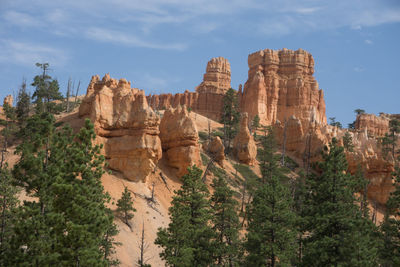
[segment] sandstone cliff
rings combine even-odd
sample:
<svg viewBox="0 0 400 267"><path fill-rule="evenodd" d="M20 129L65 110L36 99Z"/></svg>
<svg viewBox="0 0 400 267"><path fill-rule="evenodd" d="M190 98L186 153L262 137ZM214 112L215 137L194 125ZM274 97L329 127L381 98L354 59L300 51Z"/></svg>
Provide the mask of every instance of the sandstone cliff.
<svg viewBox="0 0 400 267"><path fill-rule="evenodd" d="M244 86L243 92L240 92L240 101L241 111L249 114L251 120L255 115L259 115L261 123L267 125L275 123L278 120L282 122L291 116L295 116L303 123L312 120L321 124L326 124L325 105L323 95L323 91L319 89L318 83L313 76L314 70L314 61L312 55L301 49L294 51L286 49L277 51L269 49L265 49L249 55L248 60L249 71L248 72L248 79Z"/></svg>
<svg viewBox="0 0 400 267"><path fill-rule="evenodd" d="M171 94L151 95L147 97L150 106L154 109L166 109L171 107L175 108L180 105L185 105L194 111L217 121L220 117L222 109L223 97L225 93L231 86L231 76L230 65L228 61L221 57L217 58L213 58L208 62L205 75L204 73L203 82L196 88L196 92L191 92L187 91L173 95Z"/></svg>
<svg viewBox="0 0 400 267"><path fill-rule="evenodd" d="M148 105L144 92L137 89L131 88L131 84L124 79L117 80L111 78L107 73L102 80L97 76L93 76L79 110L79 117L89 117L94 124L97 136L96 141L104 146L103 152L108 160L109 168L122 172L127 179L134 181L145 181L146 177L153 171L156 164L162 155L161 144L158 134L159 118Z"/></svg>
<svg viewBox="0 0 400 267"><path fill-rule="evenodd" d="M160 124L160 137L164 154L170 166L177 169L177 175L181 176L187 173L187 168L193 165L201 166L200 153L200 149L198 141L198 133L196 125L192 119L189 116L186 106L179 106L175 109L171 108L165 111Z"/></svg>
<svg viewBox="0 0 400 267"><path fill-rule="evenodd" d="M370 136L384 136L389 130L389 125L390 117L386 114L381 114L379 117L373 114L359 114L356 118L355 125L355 129L359 131L363 131L366 130Z"/></svg>
<svg viewBox="0 0 400 267"><path fill-rule="evenodd" d="M224 147L222 141L219 136L216 136L211 139L211 142L207 141L203 146L203 147L211 156L215 162L217 162L221 167L225 166L223 164L225 158Z"/></svg>

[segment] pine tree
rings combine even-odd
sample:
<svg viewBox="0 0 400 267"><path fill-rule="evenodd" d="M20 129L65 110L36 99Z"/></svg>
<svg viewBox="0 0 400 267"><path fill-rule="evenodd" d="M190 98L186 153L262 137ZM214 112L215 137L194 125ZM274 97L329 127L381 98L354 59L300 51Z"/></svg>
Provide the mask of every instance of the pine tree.
<svg viewBox="0 0 400 267"><path fill-rule="evenodd" d="M0 169L0 266L7 266L6 261L7 254L12 253L11 248L11 239L14 234L14 225L16 217L16 208L18 203L17 194L17 188L13 184L13 179L6 163Z"/></svg>
<svg viewBox="0 0 400 267"><path fill-rule="evenodd" d="M215 236L209 223L210 219L210 207L208 199L209 194L206 185L201 181L202 171L195 166L188 169L188 173L182 177L183 184L181 188L175 192L169 212L171 221L168 228L160 228L157 234L156 244L164 249L160 254L161 258L165 260L167 266L207 266L211 264L213 260L213 249L211 245L211 240Z"/></svg>
<svg viewBox="0 0 400 267"><path fill-rule="evenodd" d="M346 131L346 132L343 137L343 139L342 137L344 147L346 151L351 152L355 151L354 150L354 147L352 138L349 132Z"/></svg>
<svg viewBox="0 0 400 267"><path fill-rule="evenodd" d="M400 264L400 216L400 168L397 167L393 175L393 185L395 189L391 194L386 204L386 211L383 223L380 227L382 232L383 244L380 250L381 263L383 267L390 267L399 266Z"/></svg>
<svg viewBox="0 0 400 267"><path fill-rule="evenodd" d="M16 178L30 196L37 198L37 201L25 201L19 210L19 218L15 228L16 234L12 244L15 252L9 259L10 265L19 265L25 262L31 262L36 266L50 266L59 264L71 266L102 266L114 263L110 257L112 253L113 239L109 237L116 233L113 223L112 214L105 204L111 199L104 191L100 179L103 173L104 157L99 155L100 147L92 144L95 135L93 125L87 119L84 126L76 136L69 127L65 127L60 131L56 131L54 124L54 117L46 112L28 119L24 141L16 150L22 157L13 170Z"/></svg>
<svg viewBox="0 0 400 267"><path fill-rule="evenodd" d="M24 128L24 123L27 119L29 117L30 105L30 96L26 88L26 82L27 81L23 80L21 86L18 91L17 101L16 106L16 113L17 119L22 128L23 126Z"/></svg>
<svg viewBox="0 0 400 267"><path fill-rule="evenodd" d="M134 216L133 212L136 212L136 210L133 206L133 202L132 200L131 193L129 192L127 187L125 185L124 191L122 194L121 198L117 201L117 212L122 216L124 223L130 226L129 222Z"/></svg>
<svg viewBox="0 0 400 267"><path fill-rule="evenodd" d="M347 162L343 147L339 147L336 139L334 138L323 156L323 160L318 167L322 171L320 175L310 175L307 180L309 194L306 202L307 212L309 237L307 238L303 262L304 266L376 266L376 262L371 261L365 253L369 249L374 250L374 247L368 247L374 243L373 232L369 232L370 229L361 230L357 228L367 225L367 220L363 218L360 211L360 207L356 205L357 200L355 196L356 190L354 177L347 173ZM364 234L366 239L362 240Z"/></svg>
<svg viewBox="0 0 400 267"><path fill-rule="evenodd" d="M216 237L213 243L215 250L214 256L216 260L216 264L219 266L239 266L240 255L239 224L239 218L237 214L237 210L238 202L233 197L233 190L229 188L229 187L222 175L218 175L212 182L211 186L214 190L211 200L212 219L213 229L216 234Z"/></svg>
<svg viewBox="0 0 400 267"><path fill-rule="evenodd" d="M35 100L36 107L38 112L45 112L56 113L62 110L62 106L55 103L54 100L63 100L63 96L61 94L59 90L59 85L57 80L52 79L52 77L48 75L49 63L36 63L35 65L43 70L42 74L34 77L34 81L31 85L36 88L32 96Z"/></svg>
<svg viewBox="0 0 400 267"><path fill-rule="evenodd" d="M285 183L287 179L284 175L282 170L279 166L279 159L273 154L276 150L273 133L270 128L268 136L266 133L262 138L262 148L260 152L260 165L262 176L262 183L256 191L249 208L249 215L245 247L248 254L246 258L246 266L289 266L294 259L296 251L294 245L296 236L295 223L295 216L292 206L293 204L288 185Z"/></svg>
<svg viewBox="0 0 400 267"><path fill-rule="evenodd" d="M238 105L238 101L237 94L234 89L230 88L225 94L223 100L223 104L222 117L221 121L224 126L224 140L225 152L229 154L230 148L230 144L237 132L238 125L240 116Z"/></svg>

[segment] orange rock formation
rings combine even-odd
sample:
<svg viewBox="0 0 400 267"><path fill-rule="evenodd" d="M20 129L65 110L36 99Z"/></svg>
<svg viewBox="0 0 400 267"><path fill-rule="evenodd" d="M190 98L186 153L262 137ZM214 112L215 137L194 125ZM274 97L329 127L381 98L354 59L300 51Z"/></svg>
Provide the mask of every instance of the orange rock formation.
<svg viewBox="0 0 400 267"><path fill-rule="evenodd" d="M385 135L389 130L389 124L390 118L385 114L381 114L379 117L373 114L359 114L356 118L355 129L361 131L367 130L368 134L372 136L376 136L376 137Z"/></svg>
<svg viewBox="0 0 400 267"><path fill-rule="evenodd" d="M223 167L223 162L225 158L224 149L224 147L222 141L219 136L216 136L212 138L211 142L208 142L203 146L205 150L207 150L211 155L215 161L216 162L221 166Z"/></svg>
<svg viewBox="0 0 400 267"><path fill-rule="evenodd" d="M289 118L290 116L294 116L303 122L312 120L322 124L326 124L325 105L323 95L323 91L319 89L318 83L313 76L314 70L314 61L312 55L301 49L294 51L286 49L277 51L269 49L265 49L249 55L248 60L249 71L248 74L248 79L244 86L243 92L240 92L240 104L242 112L247 112L251 120L256 115L259 115L261 124L273 124L278 120L282 122Z"/></svg>
<svg viewBox="0 0 400 267"><path fill-rule="evenodd" d="M124 79L117 80L111 78L107 73L102 80L97 76L93 76L79 110L79 117L89 117L94 124L97 135L97 142L104 145L103 153L108 160L109 168L122 172L127 179L134 181L145 181L146 177L152 172L156 164L162 155L161 144L158 134L159 118L148 105L144 92L140 90L131 88L131 84Z"/></svg>
<svg viewBox="0 0 400 267"><path fill-rule="evenodd" d="M164 155L167 159L170 166L177 169L177 175L181 176L187 173L187 168L193 165L201 166L200 153L200 148L198 142L198 133L196 125L192 119L189 116L186 106L179 106L175 109L171 108L165 111L160 124L160 136Z"/></svg>
<svg viewBox="0 0 400 267"><path fill-rule="evenodd" d="M7 103L11 108L13 105L13 97L12 95L8 95L4 98L3 105L4 107Z"/></svg>
<svg viewBox="0 0 400 267"><path fill-rule="evenodd" d="M251 134L248 128L248 113L242 113L240 124L240 129L233 142L233 149L234 153L240 162L250 165L254 165L256 159L257 151L257 147Z"/></svg>
<svg viewBox="0 0 400 267"><path fill-rule="evenodd" d="M220 118L222 109L223 97L225 93L231 86L231 76L230 65L228 61L221 57L213 58L208 62L205 75L204 73L203 82L196 88L196 92L191 92L187 91L173 95L171 94L151 95L147 97L151 107L155 109L164 109L172 107L175 108L180 105L185 105L200 114L216 120Z"/></svg>

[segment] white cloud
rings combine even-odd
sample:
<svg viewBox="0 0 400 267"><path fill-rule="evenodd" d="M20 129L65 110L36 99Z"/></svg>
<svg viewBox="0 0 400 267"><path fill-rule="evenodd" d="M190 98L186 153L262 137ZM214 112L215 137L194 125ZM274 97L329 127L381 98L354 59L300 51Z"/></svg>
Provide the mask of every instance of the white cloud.
<svg viewBox="0 0 400 267"><path fill-rule="evenodd" d="M362 67L357 66L359 67L354 67L353 71L354 70L356 72L364 72L365 69Z"/></svg>
<svg viewBox="0 0 400 267"><path fill-rule="evenodd" d="M2 17L6 22L10 24L15 25L22 27L36 27L43 26L43 23L37 19L37 17L32 16L26 13L14 11L9 11L5 13L4 13Z"/></svg>
<svg viewBox="0 0 400 267"><path fill-rule="evenodd" d="M38 62L48 62L56 66L61 66L65 64L68 58L64 51L56 48L45 45L34 43L22 42L11 40L2 40L0 43L0 62L28 66L32 66Z"/></svg>
<svg viewBox="0 0 400 267"><path fill-rule="evenodd" d="M373 43L373 41L368 39L367 38L364 42L369 45L372 45Z"/></svg>
<svg viewBox="0 0 400 267"><path fill-rule="evenodd" d="M139 37L127 33L99 28L94 27L86 30L86 37L93 40L104 42L119 44L130 46L141 47L146 48L166 50L185 50L187 47L187 45L183 43L169 43L171 44L166 43L162 44L162 43L151 42L143 40Z"/></svg>

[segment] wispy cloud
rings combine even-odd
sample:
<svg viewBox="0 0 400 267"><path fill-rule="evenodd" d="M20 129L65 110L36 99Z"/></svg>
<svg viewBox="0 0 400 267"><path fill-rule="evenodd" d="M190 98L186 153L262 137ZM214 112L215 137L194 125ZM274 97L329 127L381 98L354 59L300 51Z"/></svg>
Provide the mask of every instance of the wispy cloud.
<svg viewBox="0 0 400 267"><path fill-rule="evenodd" d="M358 66L356 68L355 66L353 70L356 72L363 72L366 70L362 67Z"/></svg>
<svg viewBox="0 0 400 267"><path fill-rule="evenodd" d="M372 45L373 43L373 41L369 39L366 39L364 42L369 45Z"/></svg>
<svg viewBox="0 0 400 267"><path fill-rule="evenodd" d="M0 43L0 62L28 66L32 66L38 62L52 62L53 65L60 66L64 65L68 59L67 54L62 50L52 47L46 45L28 42L22 42L11 40L2 40Z"/></svg>
<svg viewBox="0 0 400 267"><path fill-rule="evenodd" d="M5 21L6 23L19 26L22 27L36 27L43 26L43 23L38 20L35 16L30 15L26 13L14 11L9 11L4 13L2 17Z"/></svg>
<svg viewBox="0 0 400 267"><path fill-rule="evenodd" d="M141 47L146 48L168 50L183 50L187 48L186 44L182 43L163 44L154 42L146 41L137 36L131 35L132 34L122 32L109 30L100 28L94 28L87 29L86 36L87 38L98 41L105 42L120 44L130 46Z"/></svg>

